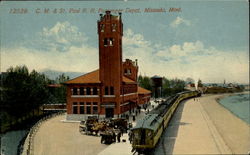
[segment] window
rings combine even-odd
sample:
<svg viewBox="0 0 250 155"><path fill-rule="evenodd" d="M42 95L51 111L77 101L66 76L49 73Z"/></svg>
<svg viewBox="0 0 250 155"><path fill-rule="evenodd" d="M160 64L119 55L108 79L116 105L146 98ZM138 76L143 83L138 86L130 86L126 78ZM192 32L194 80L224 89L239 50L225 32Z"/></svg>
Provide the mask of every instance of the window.
<svg viewBox="0 0 250 155"><path fill-rule="evenodd" d="M86 93L87 95L91 95L91 88L89 87L86 88Z"/></svg>
<svg viewBox="0 0 250 155"><path fill-rule="evenodd" d="M112 31L115 32L116 30L116 24L112 24Z"/></svg>
<svg viewBox="0 0 250 155"><path fill-rule="evenodd" d="M101 24L101 32L104 32L105 25L103 24Z"/></svg>
<svg viewBox="0 0 250 155"><path fill-rule="evenodd" d="M110 89L110 95L114 95L114 87L111 86Z"/></svg>
<svg viewBox="0 0 250 155"><path fill-rule="evenodd" d="M113 46L113 38L110 38L109 41L109 45L112 46Z"/></svg>
<svg viewBox="0 0 250 155"><path fill-rule="evenodd" d="M87 106L87 114L91 114L91 106Z"/></svg>
<svg viewBox="0 0 250 155"><path fill-rule="evenodd" d="M77 102L73 102L73 114L77 114L78 113L78 109Z"/></svg>
<svg viewBox="0 0 250 155"><path fill-rule="evenodd" d="M105 95L109 95L108 87L106 85L105 90Z"/></svg>
<svg viewBox="0 0 250 155"><path fill-rule="evenodd" d="M98 106L93 106L93 114L98 114Z"/></svg>
<svg viewBox="0 0 250 155"><path fill-rule="evenodd" d="M114 40L113 38L104 38L104 46L109 46L107 45L112 46L113 46Z"/></svg>
<svg viewBox="0 0 250 155"><path fill-rule="evenodd" d="M84 88L82 87L80 87L80 95L84 95Z"/></svg>
<svg viewBox="0 0 250 155"><path fill-rule="evenodd" d="M93 114L98 114L98 103L97 102L93 102Z"/></svg>
<svg viewBox="0 0 250 155"><path fill-rule="evenodd" d="M77 88L73 88L73 95L78 95L77 90Z"/></svg>
<svg viewBox="0 0 250 155"><path fill-rule="evenodd" d="M93 95L98 95L97 88L98 87L94 87L93 90Z"/></svg>
<svg viewBox="0 0 250 155"><path fill-rule="evenodd" d="M104 46L107 46L108 44L108 39L106 38L104 38Z"/></svg>
<svg viewBox="0 0 250 155"><path fill-rule="evenodd" d="M128 75L132 74L131 73L131 70L129 68L127 71Z"/></svg>
<svg viewBox="0 0 250 155"><path fill-rule="evenodd" d="M84 102L80 102L80 114L84 114Z"/></svg>

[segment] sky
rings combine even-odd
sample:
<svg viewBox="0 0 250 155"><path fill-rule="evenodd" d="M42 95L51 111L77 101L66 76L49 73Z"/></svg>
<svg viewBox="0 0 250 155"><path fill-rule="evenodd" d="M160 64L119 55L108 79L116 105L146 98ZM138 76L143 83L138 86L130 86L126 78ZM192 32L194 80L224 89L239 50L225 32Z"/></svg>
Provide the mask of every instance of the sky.
<svg viewBox="0 0 250 155"><path fill-rule="evenodd" d="M223 81L237 83L249 83L249 10L247 1L142 1L124 1L116 2L112 1L106 2L98 1L59 1L61 2L52 1L48 2L40 1L17 2L5 1L0 3L0 28L1 72L6 71L10 66L25 65L31 70L42 71L48 69L66 72L89 72L99 68L98 47L97 20L99 20L99 14L108 9L113 10L112 14L117 15L119 11L122 12L122 18L124 27L123 42L123 60L127 58L134 60L138 58L139 70L139 74L150 76L158 75L168 78L176 78L185 79L189 77L196 80L200 79L204 82L211 83L222 83ZM145 12L146 8L157 9L164 12ZM178 11L170 12L170 8L175 8Z"/></svg>

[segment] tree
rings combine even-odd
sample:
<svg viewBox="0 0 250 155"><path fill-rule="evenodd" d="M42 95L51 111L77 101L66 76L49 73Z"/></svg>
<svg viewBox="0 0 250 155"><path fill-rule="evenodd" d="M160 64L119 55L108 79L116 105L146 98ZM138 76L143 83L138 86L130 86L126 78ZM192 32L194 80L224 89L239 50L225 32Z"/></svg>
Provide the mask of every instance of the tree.
<svg viewBox="0 0 250 155"><path fill-rule="evenodd" d="M198 82L198 87L203 87L202 81L199 79Z"/></svg>
<svg viewBox="0 0 250 155"><path fill-rule="evenodd" d="M144 77L140 75L139 74L138 81L139 86L148 90L152 91L152 85L151 80L148 76L144 76Z"/></svg>
<svg viewBox="0 0 250 155"><path fill-rule="evenodd" d="M64 82L69 80L70 79L69 76L65 76L65 74L63 73L57 77L56 76L56 80L55 80L57 84L61 84L64 83Z"/></svg>
<svg viewBox="0 0 250 155"><path fill-rule="evenodd" d="M172 95L176 93L178 93L184 90L185 85L185 81L175 78L176 79L168 79L164 77L163 80L163 95L166 96Z"/></svg>
<svg viewBox="0 0 250 155"><path fill-rule="evenodd" d="M22 117L33 110L38 108L43 104L47 103L49 99L49 93L47 88L48 82L49 81L45 76L45 75L39 73L34 70L30 73L29 72L27 67L25 66L18 66L14 68L10 67L7 71L7 75L3 80L3 86L2 84L3 89L2 93L3 93L2 101L1 105L8 114L16 118Z"/></svg>
<svg viewBox="0 0 250 155"><path fill-rule="evenodd" d="M63 73L57 77L55 81L56 81L56 84L60 84L60 86L56 88L53 89L55 89L54 93L54 97L55 97L57 102L61 103L65 103L66 101L66 86L63 84L64 82L69 80L70 79L69 76L65 76L65 74Z"/></svg>

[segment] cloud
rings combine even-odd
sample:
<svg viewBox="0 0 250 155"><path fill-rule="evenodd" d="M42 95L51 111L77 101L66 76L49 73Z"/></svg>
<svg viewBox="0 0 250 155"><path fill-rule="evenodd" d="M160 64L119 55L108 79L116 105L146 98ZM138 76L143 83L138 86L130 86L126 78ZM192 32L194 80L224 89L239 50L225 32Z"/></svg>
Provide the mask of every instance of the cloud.
<svg viewBox="0 0 250 155"><path fill-rule="evenodd" d="M10 66L25 65L31 70L34 69L40 71L46 69L50 69L68 72L66 71L85 72L91 71L98 68L98 53L97 49L90 47L83 47L85 46L77 47L73 46L69 48L68 52L50 51L43 51L32 49L22 47L20 48L6 49L2 49L2 53L1 56L5 59L2 59L1 70L3 71L10 67Z"/></svg>
<svg viewBox="0 0 250 155"><path fill-rule="evenodd" d="M224 78L228 82L242 82L247 83L249 80L249 55L248 51L226 51L220 50L215 47L206 47L203 42L199 40L192 42L187 41L180 44L175 44L171 46L160 45L159 43L155 44L145 38L142 34L136 33L131 29L124 30L123 45L123 59L128 58L133 60L138 59L139 71L142 75L154 76L155 74L169 78L173 78L177 77L185 80L188 76L196 80L199 78L205 82L223 82ZM66 45L67 50L63 52L54 48L44 49L31 47L7 48L3 48L1 52L2 61L1 62L1 70L4 71L11 66L21 65L23 64L27 65L29 69L34 69L40 71L44 69L51 69L60 71L89 72L95 69L99 68L98 49L88 45L84 38L88 39L83 33L79 33L77 27L70 30L71 24L67 23L66 24L58 23L51 28L42 30L42 36L52 38L51 43L52 44L60 42ZM73 36L61 36L65 39L63 41L56 37L65 32L69 33L71 30L75 36L80 36L75 42L70 39ZM79 44L75 44L79 39L84 39ZM50 42L45 42L44 47Z"/></svg>
<svg viewBox="0 0 250 155"><path fill-rule="evenodd" d="M78 27L70 24L70 23L66 21L64 22L58 22L53 26L51 28L47 27L44 27L41 32L38 33L37 40L32 42L34 43L31 45L34 46L36 48L40 48L41 50L54 51L67 52L71 46L77 46L79 47L88 40L88 39L84 33L80 32L79 31ZM25 46L30 47L29 43Z"/></svg>
<svg viewBox="0 0 250 155"><path fill-rule="evenodd" d="M211 51L204 48L204 46L202 42L198 40L199 41L193 42L184 42L183 45L176 45L176 44L169 47L164 47L164 50L161 50L156 53L156 55L164 57L166 56L169 57L182 57L190 55L207 55L211 54Z"/></svg>
<svg viewBox="0 0 250 155"><path fill-rule="evenodd" d="M130 29L128 29L124 31L123 44L126 46L135 46L139 48L141 47L145 48L145 47L149 46L149 42L145 40L142 34L136 34Z"/></svg>
<svg viewBox="0 0 250 155"><path fill-rule="evenodd" d="M167 77L172 78L178 77L179 78L186 79L187 77L191 77L197 80L200 78L204 81L211 82L221 82L225 79L232 82L248 82L249 77L248 52L246 51L227 51L219 50L214 47L205 47L202 41L198 40L194 42L185 42L182 44L176 44L169 47L162 45L158 44L154 45L152 42L145 40L142 34L136 34L130 29L129 31L125 31L124 36L124 58L137 59L139 60L139 71L142 75L146 74L152 76L156 74ZM140 36L139 42L138 40L129 38L137 38L134 36Z"/></svg>
<svg viewBox="0 0 250 155"><path fill-rule="evenodd" d="M37 34L38 40L31 40L22 46L15 48L1 48L1 56L5 59L2 59L1 70L5 70L11 66L22 65L26 65L30 69L34 69L40 71L46 69L51 69L61 71L68 71L85 72L93 70L98 68L98 50L95 48L88 45L86 41L88 40L87 36L83 33L79 31L78 27L73 25L66 21L64 22L57 22L54 26L50 27L45 27L39 32Z"/></svg>
<svg viewBox="0 0 250 155"><path fill-rule="evenodd" d="M174 28L176 28L180 25L184 25L189 26L191 25L191 22L188 20L182 18L178 16L175 20L170 23L170 26Z"/></svg>

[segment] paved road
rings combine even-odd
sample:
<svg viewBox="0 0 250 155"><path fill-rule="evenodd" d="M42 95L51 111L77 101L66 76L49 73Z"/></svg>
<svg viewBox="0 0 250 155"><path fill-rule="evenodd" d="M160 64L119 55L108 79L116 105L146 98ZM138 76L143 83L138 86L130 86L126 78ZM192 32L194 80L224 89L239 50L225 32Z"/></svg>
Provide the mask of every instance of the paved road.
<svg viewBox="0 0 250 155"><path fill-rule="evenodd" d="M174 154L223 154L242 153L246 154L248 149L249 144L248 139L249 141L249 126L230 113L230 112L219 105L215 100L215 98L221 95L206 96L195 100L191 99L180 104L169 125L165 131L157 146L154 153L155 155Z"/></svg>
<svg viewBox="0 0 250 155"><path fill-rule="evenodd" d="M47 121L43 123L36 134L34 141L34 154L37 155L93 155L97 154L101 151L107 147L107 145L100 144L100 137L90 136L85 135L80 133L79 130L79 123L65 123L60 120L64 120L65 115L62 116L58 116Z"/></svg>

